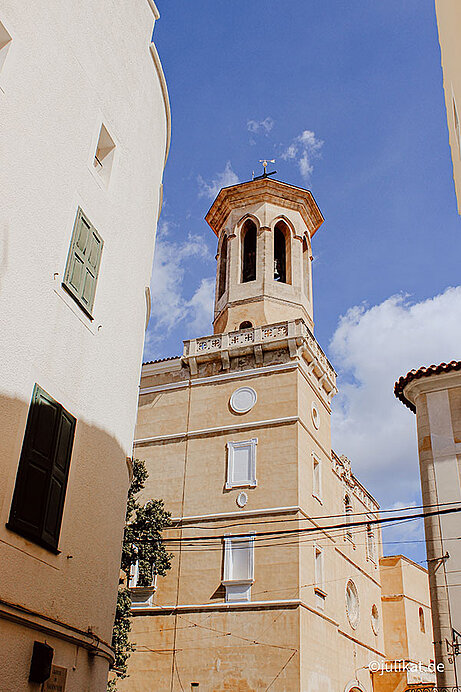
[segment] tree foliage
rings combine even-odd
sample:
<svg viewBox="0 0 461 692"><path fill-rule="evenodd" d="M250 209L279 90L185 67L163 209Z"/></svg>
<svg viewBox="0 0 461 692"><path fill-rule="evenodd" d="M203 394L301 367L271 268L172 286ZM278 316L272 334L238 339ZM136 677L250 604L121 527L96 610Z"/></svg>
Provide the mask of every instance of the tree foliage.
<svg viewBox="0 0 461 692"><path fill-rule="evenodd" d="M125 574L125 582L128 583L130 568L138 562L139 572L137 586L152 586L155 573L163 577L171 566L172 555L167 552L162 541L161 532L171 524L171 514L165 510L163 500L151 500L143 505L138 501L138 493L144 489L148 474L144 461L136 459L133 462L133 476L128 493L122 553L121 568ZM115 654L114 671L117 677L108 683L108 692L116 692L116 679L127 677L127 661L134 648L128 639L131 628L131 590L125 586L119 589L113 633L112 644Z"/></svg>

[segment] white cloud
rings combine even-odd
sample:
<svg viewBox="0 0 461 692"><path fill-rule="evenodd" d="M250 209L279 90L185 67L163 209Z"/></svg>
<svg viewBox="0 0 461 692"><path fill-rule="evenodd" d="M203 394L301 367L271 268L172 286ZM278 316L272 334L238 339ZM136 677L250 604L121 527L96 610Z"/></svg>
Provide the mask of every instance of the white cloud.
<svg viewBox="0 0 461 692"><path fill-rule="evenodd" d="M315 133L310 130L304 130L301 134L294 138L290 144L281 155L282 159L287 160L295 161L298 165L301 174L305 180L309 178L313 171L313 161L320 157L324 142L316 137Z"/></svg>
<svg viewBox="0 0 461 692"><path fill-rule="evenodd" d="M418 496L420 484L416 438L416 417L394 397L393 390L394 382L413 368L459 358L461 338L461 286L447 289L444 293L418 303L412 303L407 296L393 296L373 307L355 306L342 317L330 345L334 363L341 373L339 380L340 393L333 399L333 415L332 424L333 446L337 453L345 453L352 461L354 472L383 505L388 507L397 500L407 505Z"/></svg>
<svg viewBox="0 0 461 692"><path fill-rule="evenodd" d="M215 281L211 278L203 280L190 299L185 296L186 263L191 260L212 261L213 257L203 237L196 234L189 234L184 242L172 241L169 236L169 224L163 223L159 229L157 236L151 285L152 305L151 322L146 338L145 350L147 355L181 323L184 333L197 330L197 334L210 332L212 315L212 287Z"/></svg>
<svg viewBox="0 0 461 692"><path fill-rule="evenodd" d="M204 335L210 333L211 325L213 318L213 312L215 288L215 279L210 277L202 279L201 283L191 299L187 304L187 308L190 314L190 319L188 323L188 328L191 333L195 335Z"/></svg>
<svg viewBox="0 0 461 692"><path fill-rule="evenodd" d="M269 116L263 120L259 121L253 120L248 120L247 127L248 131L254 134L261 133L267 136L272 129L275 123L273 119Z"/></svg>
<svg viewBox="0 0 461 692"><path fill-rule="evenodd" d="M226 165L223 171L217 174L217 176L211 182L207 182L199 175L197 179L199 186L199 197L207 197L211 199L215 198L221 189L221 188L237 184L240 181L237 175L233 170L230 161L227 161Z"/></svg>

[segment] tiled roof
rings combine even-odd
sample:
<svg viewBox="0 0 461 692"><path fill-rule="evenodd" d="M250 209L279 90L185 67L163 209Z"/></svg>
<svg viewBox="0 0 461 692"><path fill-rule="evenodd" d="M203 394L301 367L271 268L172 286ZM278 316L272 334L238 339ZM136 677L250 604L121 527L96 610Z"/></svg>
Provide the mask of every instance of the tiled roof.
<svg viewBox="0 0 461 692"><path fill-rule="evenodd" d="M178 358L180 358L180 356L170 356L172 357L167 357L151 361L143 362L143 366L145 365L154 364L167 361L174 360Z"/></svg>
<svg viewBox="0 0 461 692"><path fill-rule="evenodd" d="M421 367L416 370L412 370L404 376L400 377L394 386L394 393L396 397L414 413L416 413L416 408L413 403L406 398L404 394L404 389L411 381L436 374L461 370L461 361L452 361L448 363L442 363L438 365L432 365L428 367Z"/></svg>

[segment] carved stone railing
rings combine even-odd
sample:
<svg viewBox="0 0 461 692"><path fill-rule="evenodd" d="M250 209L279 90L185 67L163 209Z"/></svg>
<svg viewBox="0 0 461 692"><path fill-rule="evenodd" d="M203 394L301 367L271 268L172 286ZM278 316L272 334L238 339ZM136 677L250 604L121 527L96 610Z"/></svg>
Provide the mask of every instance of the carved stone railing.
<svg viewBox="0 0 461 692"><path fill-rule="evenodd" d="M405 692L461 692L461 687L457 686L445 686L439 687L435 686L428 686L422 687L417 684L406 688Z"/></svg>
<svg viewBox="0 0 461 692"><path fill-rule="evenodd" d="M291 359L302 353L310 368L315 374L328 393L336 391L336 374L331 364L308 327L302 319L297 319L278 323L232 331L221 334L211 335L185 341L184 345L183 360L189 364L192 374L196 374L198 363L221 358L225 369L230 368L230 358L236 356L250 353L254 353L257 365L263 362L262 351L274 350L282 347L288 348Z"/></svg>

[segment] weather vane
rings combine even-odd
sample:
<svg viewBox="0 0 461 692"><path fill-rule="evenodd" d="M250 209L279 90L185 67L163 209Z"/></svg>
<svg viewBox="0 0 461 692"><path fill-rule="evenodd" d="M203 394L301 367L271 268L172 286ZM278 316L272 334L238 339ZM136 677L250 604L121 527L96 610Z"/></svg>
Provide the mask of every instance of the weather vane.
<svg viewBox="0 0 461 692"><path fill-rule="evenodd" d="M267 173L267 169L268 163L275 163L275 159L269 160L263 159L258 162L262 163L264 171L262 175L254 177L254 171L253 174L253 180L257 180L269 177L269 176L274 174L278 171L274 171Z"/></svg>

